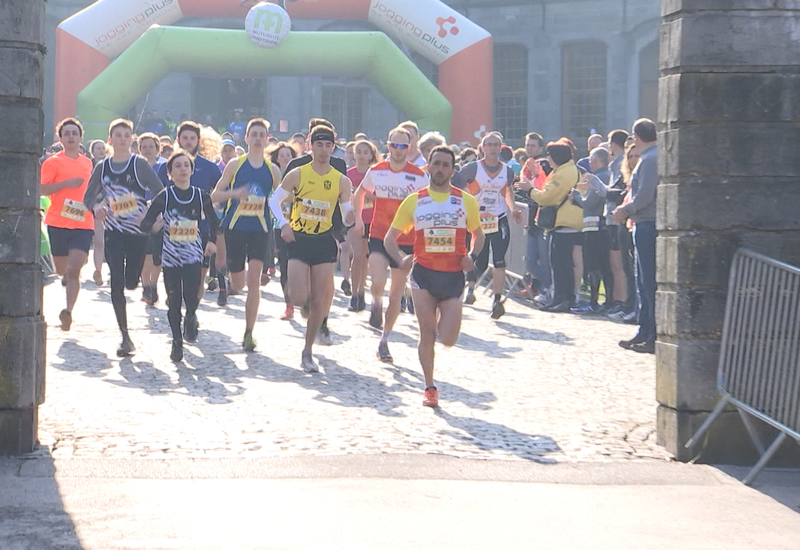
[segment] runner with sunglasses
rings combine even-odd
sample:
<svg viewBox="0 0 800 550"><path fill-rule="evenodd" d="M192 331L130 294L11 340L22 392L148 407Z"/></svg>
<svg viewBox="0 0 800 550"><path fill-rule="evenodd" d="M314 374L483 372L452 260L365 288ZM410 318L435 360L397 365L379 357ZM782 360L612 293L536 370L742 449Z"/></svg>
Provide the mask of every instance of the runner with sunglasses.
<svg viewBox="0 0 800 550"><path fill-rule="evenodd" d="M403 268L387 253L383 241L391 226L400 205L407 196L427 186L430 181L424 171L406 160L413 140L407 129L397 127L388 134L389 160L377 164L368 171L355 194L356 230L363 231L362 211L365 195L375 194L373 219L369 231L369 253L368 267L372 283L371 291L373 296L370 325L377 329L384 328L378 349L378 356L382 362L393 362L388 346L388 339L400 311L401 299L404 293L410 267ZM391 267L391 284L385 322L383 318L382 298L386 284L386 268ZM397 243L407 255L413 252L414 235L399 235Z"/></svg>

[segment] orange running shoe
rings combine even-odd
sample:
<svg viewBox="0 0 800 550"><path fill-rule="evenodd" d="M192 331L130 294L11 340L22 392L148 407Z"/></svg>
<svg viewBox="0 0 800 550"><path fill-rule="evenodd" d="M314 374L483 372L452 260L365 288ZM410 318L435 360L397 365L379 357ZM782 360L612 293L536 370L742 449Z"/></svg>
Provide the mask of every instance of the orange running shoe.
<svg viewBox="0 0 800 550"><path fill-rule="evenodd" d="M432 407L438 407L439 405L438 401L439 395L439 391L434 387L430 387L432 388L427 388L424 392L423 406Z"/></svg>
<svg viewBox="0 0 800 550"><path fill-rule="evenodd" d="M280 319L283 320L293 320L294 308L293 306L287 306L285 312L281 315Z"/></svg>

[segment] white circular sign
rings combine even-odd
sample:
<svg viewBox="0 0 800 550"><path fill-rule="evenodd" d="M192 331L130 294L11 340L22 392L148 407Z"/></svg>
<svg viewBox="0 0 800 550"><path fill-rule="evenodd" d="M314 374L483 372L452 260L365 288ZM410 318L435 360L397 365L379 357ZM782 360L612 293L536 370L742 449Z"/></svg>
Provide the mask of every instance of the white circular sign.
<svg viewBox="0 0 800 550"><path fill-rule="evenodd" d="M249 10L245 22L245 29L251 41L258 46L266 48L275 48L283 42L291 30L291 20L289 14L282 8L276 4L261 2Z"/></svg>

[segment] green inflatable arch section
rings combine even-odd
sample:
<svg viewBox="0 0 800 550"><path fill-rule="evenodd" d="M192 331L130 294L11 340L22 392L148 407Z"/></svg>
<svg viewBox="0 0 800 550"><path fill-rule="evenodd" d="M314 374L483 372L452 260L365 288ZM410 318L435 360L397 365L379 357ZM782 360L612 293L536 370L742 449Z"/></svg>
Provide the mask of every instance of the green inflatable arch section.
<svg viewBox="0 0 800 550"><path fill-rule="evenodd" d="M442 94L396 46L383 32L292 32L279 47L268 49L254 45L244 31L153 26L122 54L77 96L77 111L88 139L106 139L108 122L125 114L142 97L171 72L185 72L231 78L250 78L268 76L298 76L367 77L395 108L424 128L449 135L453 107Z"/></svg>

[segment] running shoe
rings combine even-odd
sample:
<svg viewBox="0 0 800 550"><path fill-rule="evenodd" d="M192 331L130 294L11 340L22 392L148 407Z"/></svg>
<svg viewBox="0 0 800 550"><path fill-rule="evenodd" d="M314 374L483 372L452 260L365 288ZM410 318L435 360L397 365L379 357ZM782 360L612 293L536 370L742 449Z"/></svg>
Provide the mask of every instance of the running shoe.
<svg viewBox="0 0 800 550"><path fill-rule="evenodd" d="M188 314L184 321L184 337L186 341L191 343L196 342L198 334L198 320L196 314L189 316Z"/></svg>
<svg viewBox="0 0 800 550"><path fill-rule="evenodd" d="M150 296L151 294L151 290L149 286L144 286L142 292L142 296L141 300L149 305L152 305Z"/></svg>
<svg viewBox="0 0 800 550"><path fill-rule="evenodd" d="M431 387L424 390L423 406L430 407L439 407L439 392L435 387Z"/></svg>
<svg viewBox="0 0 800 550"><path fill-rule="evenodd" d="M330 332L327 326L324 325L320 327L316 340L320 345L324 345L329 346L333 344Z"/></svg>
<svg viewBox="0 0 800 550"><path fill-rule="evenodd" d="M622 321L627 324L636 324L637 322L637 313L635 310L625 314L622 318Z"/></svg>
<svg viewBox="0 0 800 550"><path fill-rule="evenodd" d="M505 309L502 301L498 300L494 302L492 309L491 316L492 319L498 319L505 314Z"/></svg>
<svg viewBox="0 0 800 550"><path fill-rule="evenodd" d="M622 304L618 303L615 303L611 308L606 311L606 316L611 319L612 319L618 314L624 311L623 310Z"/></svg>
<svg viewBox="0 0 800 550"><path fill-rule="evenodd" d="M369 321L369 324L373 327L377 329L381 329L383 320L382 317L382 306L378 303L374 303L371 309L371 313Z"/></svg>
<svg viewBox="0 0 800 550"><path fill-rule="evenodd" d="M60 313L59 318L61 325L61 329L64 331L69 331L71 327L72 319L71 313L68 309L63 309Z"/></svg>
<svg viewBox="0 0 800 550"><path fill-rule="evenodd" d="M157 291L157 287L151 287L151 293L150 297L153 303L149 305L154 305L158 302L159 298L158 292ZM168 303L167 301L167 305L168 307Z"/></svg>
<svg viewBox="0 0 800 550"><path fill-rule="evenodd" d="M179 362L183 360L183 349L182 342L178 340L173 340L172 343L170 358L173 362Z"/></svg>
<svg viewBox="0 0 800 550"><path fill-rule="evenodd" d="M349 297L350 296L352 295L352 289L350 281L347 279L343 279L341 285L341 289L345 295Z"/></svg>
<svg viewBox="0 0 800 550"><path fill-rule="evenodd" d="M413 298L409 296L406 301L408 311L410 314L414 314L415 312Z"/></svg>
<svg viewBox="0 0 800 550"><path fill-rule="evenodd" d="M471 305L475 303L476 302L476 298L473 289L468 289L464 302L467 305Z"/></svg>
<svg viewBox="0 0 800 550"><path fill-rule="evenodd" d="M655 341L650 340L633 345L629 348L630 350L638 353L649 354L655 354Z"/></svg>
<svg viewBox="0 0 800 550"><path fill-rule="evenodd" d="M364 294L360 294L358 298L358 310L356 311L362 311L366 309L366 305L365 296Z"/></svg>
<svg viewBox="0 0 800 550"><path fill-rule="evenodd" d="M251 331L247 331L244 335L243 344L243 349L247 352L251 352L255 351L256 347L256 342L254 339Z"/></svg>
<svg viewBox="0 0 800 550"><path fill-rule="evenodd" d="M95 270L93 274L93 279L94 283L98 286L102 286L103 284L102 274L101 271Z"/></svg>
<svg viewBox="0 0 800 550"><path fill-rule="evenodd" d="M66 287L67 285L67 281L65 277L62 277L61 281L61 285L62 287Z"/></svg>
<svg viewBox="0 0 800 550"><path fill-rule="evenodd" d="M352 312L356 312L360 310L358 308L359 302L359 298L356 294L351 297L349 308L348 306L348 311Z"/></svg>
<svg viewBox="0 0 800 550"><path fill-rule="evenodd" d="M380 342L378 349L378 356L380 361L387 363L392 363L393 359L388 347L388 342Z"/></svg>
<svg viewBox="0 0 800 550"><path fill-rule="evenodd" d="M312 355L311 351L305 351L305 349L302 353L301 365L304 372L311 373L318 373L319 369Z"/></svg>
<svg viewBox="0 0 800 550"><path fill-rule="evenodd" d="M402 296L401 299L400 307L400 311L401 313L405 313L407 309L407 301L405 296Z"/></svg>
<svg viewBox="0 0 800 550"><path fill-rule="evenodd" d="M281 315L280 320L291 320L293 319L294 311L294 307L290 305L286 307L285 312Z"/></svg>
<svg viewBox="0 0 800 550"><path fill-rule="evenodd" d="M116 352L117 357L124 357L132 354L136 349L128 335L123 336L123 340Z"/></svg>
<svg viewBox="0 0 800 550"><path fill-rule="evenodd" d="M274 268L269 268L268 271L268 273L270 277L274 277L276 274L276 269Z"/></svg>
<svg viewBox="0 0 800 550"><path fill-rule="evenodd" d="M590 303L584 303L570 309L571 312L577 314L591 314L602 313L602 306L598 305L594 305Z"/></svg>
<svg viewBox="0 0 800 550"><path fill-rule="evenodd" d="M225 290L220 289L218 296L217 301L218 306L223 307L227 305L228 294L229 293Z"/></svg>
<svg viewBox="0 0 800 550"><path fill-rule="evenodd" d="M207 290L212 292L218 288L218 281L214 278L210 278L207 283Z"/></svg>
<svg viewBox="0 0 800 550"><path fill-rule="evenodd" d="M633 347L646 342L646 338L641 337L638 335L633 338L629 340L625 340L618 342L619 346L625 349L632 349Z"/></svg>

